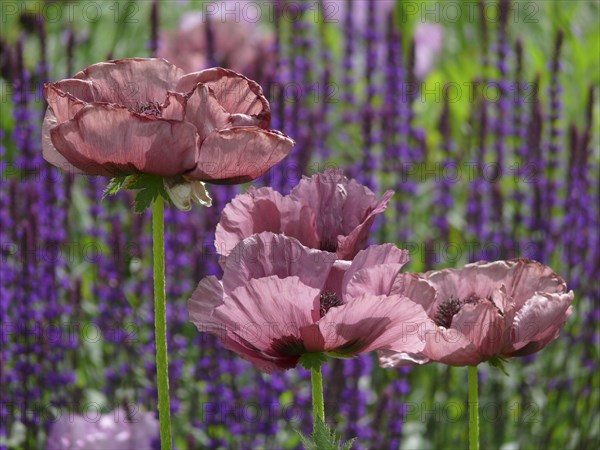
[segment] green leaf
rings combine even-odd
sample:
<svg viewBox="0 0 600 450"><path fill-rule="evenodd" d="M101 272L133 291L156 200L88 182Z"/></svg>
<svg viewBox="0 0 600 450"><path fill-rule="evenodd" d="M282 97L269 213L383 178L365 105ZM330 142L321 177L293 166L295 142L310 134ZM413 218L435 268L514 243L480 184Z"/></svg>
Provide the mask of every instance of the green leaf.
<svg viewBox="0 0 600 450"><path fill-rule="evenodd" d="M126 189L131 190L138 190L135 198L134 209L136 213L141 213L147 208L149 208L155 199L161 196L169 202L169 198L164 187L163 178L159 176L146 174L130 176L131 180L127 180Z"/></svg>
<svg viewBox="0 0 600 450"><path fill-rule="evenodd" d="M320 353L305 353L301 355L299 360L299 364L307 370L318 369L322 366L321 365L327 361L326 357L323 353L319 352Z"/></svg>
<svg viewBox="0 0 600 450"><path fill-rule="evenodd" d="M322 421L317 421L315 424L315 430L311 436L306 436L299 432L301 439L306 450L350 450L355 439L342 443L341 438L337 436L333 430Z"/></svg>
<svg viewBox="0 0 600 450"><path fill-rule="evenodd" d="M128 176L127 176L123 189L129 190L132 189L136 189L131 187L131 186L136 184L138 181L143 175L141 174L133 174Z"/></svg>
<svg viewBox="0 0 600 450"><path fill-rule="evenodd" d="M102 196L103 199L110 195L116 195L123 187L128 177L126 176L119 176L111 179L109 183L105 189Z"/></svg>
<svg viewBox="0 0 600 450"><path fill-rule="evenodd" d="M357 355L348 354L336 352L335 351L331 351L329 352L325 352L326 355L337 359L356 359Z"/></svg>
<svg viewBox="0 0 600 450"><path fill-rule="evenodd" d="M508 361L500 356L494 356L488 361L489 365L496 368L500 370L507 376L510 376L505 367L505 363Z"/></svg>

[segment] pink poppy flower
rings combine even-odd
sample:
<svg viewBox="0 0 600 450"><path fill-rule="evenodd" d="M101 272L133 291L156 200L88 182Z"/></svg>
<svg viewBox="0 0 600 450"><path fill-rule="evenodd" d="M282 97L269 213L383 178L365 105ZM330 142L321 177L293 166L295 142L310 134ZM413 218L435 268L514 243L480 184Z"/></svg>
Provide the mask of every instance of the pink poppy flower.
<svg viewBox="0 0 600 450"><path fill-rule="evenodd" d="M254 364L257 369L266 372L285 370L296 366L301 355L308 352L329 352L335 355L351 356L380 349L407 352L420 352L425 344L418 336L419 324L428 319L424 309L407 298L399 295L381 295L382 291L391 289L390 285L408 258L407 252L389 244L371 247L358 253L352 262L335 260L331 253L305 247L299 241L280 234L265 232L250 237L240 242L225 262L223 280L210 276L201 281L188 303L190 319L201 332L208 332L219 336L224 346Z"/></svg>
<svg viewBox="0 0 600 450"><path fill-rule="evenodd" d="M92 411L85 416L67 414L60 417L51 427L46 445L46 450L152 450L154 440L159 438L159 423L152 412L137 412L128 418L126 410L118 408L112 412L98 416Z"/></svg>
<svg viewBox="0 0 600 450"><path fill-rule="evenodd" d="M226 257L240 241L255 233L266 231L281 233L297 239L303 244L308 247L336 253L338 259L352 259L359 251L367 246L370 229L377 214L382 213L387 207L394 191L387 191L380 200L366 187L354 180L349 180L343 176L343 170L330 170L314 175L310 178L304 177L288 196L283 196L269 187L257 189L251 188L245 193L236 197L224 209L216 231L215 245L218 253Z"/></svg>
<svg viewBox="0 0 600 450"><path fill-rule="evenodd" d="M473 365L498 357L503 358L528 355L538 351L558 337L560 330L572 312L573 291L567 292L566 282L549 268L535 261L524 259L506 261L480 262L466 265L463 269L448 269L420 274L400 274L389 293L407 296L424 307L430 319L429 328L424 330L426 345L424 351L416 354L406 354L384 351L380 353L380 363L386 368L412 363L421 364L434 361L456 366Z"/></svg>
<svg viewBox="0 0 600 450"><path fill-rule="evenodd" d="M183 176L187 180L225 184L243 183L257 178L288 155L295 142L280 132L267 129L270 123L270 107L258 84L230 70L215 68L188 74L163 59L141 59L135 58L103 62L87 67L72 78L45 84L44 93L49 104L43 124L43 155L48 162L65 170L80 174L114 176L144 173L167 177Z"/></svg>
<svg viewBox="0 0 600 450"><path fill-rule="evenodd" d="M237 1L233 4L222 1L211 3L205 14L197 11L188 12L182 16L178 28L174 32L169 30L162 33L157 56L162 57L189 72L205 69L209 66L208 55L209 48L206 23L210 21L213 41L212 46L215 63L221 66L244 74L256 80L262 80L273 72L275 59L272 51L275 40L275 35L251 15L260 7L255 3L244 1Z"/></svg>

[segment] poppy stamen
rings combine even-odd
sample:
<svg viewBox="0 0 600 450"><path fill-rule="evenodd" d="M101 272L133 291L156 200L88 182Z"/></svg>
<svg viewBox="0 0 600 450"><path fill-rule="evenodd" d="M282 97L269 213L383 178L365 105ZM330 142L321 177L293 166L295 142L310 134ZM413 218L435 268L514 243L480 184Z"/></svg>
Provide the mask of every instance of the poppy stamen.
<svg viewBox="0 0 600 450"><path fill-rule="evenodd" d="M156 117L160 117L162 113L161 110L161 105L157 102L152 102L140 103L138 102L135 107L131 109L134 112L145 115Z"/></svg>
<svg viewBox="0 0 600 450"><path fill-rule="evenodd" d="M320 296L320 317L322 318L328 312L330 308L339 306L343 305L343 301L337 297L335 293L328 291L324 291Z"/></svg>

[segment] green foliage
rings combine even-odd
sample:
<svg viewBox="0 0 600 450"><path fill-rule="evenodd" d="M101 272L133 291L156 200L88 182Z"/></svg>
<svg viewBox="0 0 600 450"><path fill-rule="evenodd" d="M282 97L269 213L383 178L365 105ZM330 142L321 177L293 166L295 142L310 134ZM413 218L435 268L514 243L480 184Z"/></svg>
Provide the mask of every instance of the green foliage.
<svg viewBox="0 0 600 450"><path fill-rule="evenodd" d="M488 361L489 365L497 369L498 369L504 373L504 375L509 376L509 374L506 369L505 366L506 360L500 356L495 356Z"/></svg>
<svg viewBox="0 0 600 450"><path fill-rule="evenodd" d="M355 439L342 443L341 438L335 434L335 432L327 425L321 421L317 421L315 424L315 432L309 437L299 433L303 444L306 450L350 450Z"/></svg>
<svg viewBox="0 0 600 450"><path fill-rule="evenodd" d="M325 354L330 357L340 359L355 359L356 357L356 355L350 355L333 351L329 352L326 352Z"/></svg>
<svg viewBox="0 0 600 450"><path fill-rule="evenodd" d="M327 360L327 359L324 353L305 353L301 355L299 360L299 364L307 370L318 370Z"/></svg>
<svg viewBox="0 0 600 450"><path fill-rule="evenodd" d="M482 448L593 448L600 438L600 412L600 371L590 371L581 364L585 352L587 360L597 362L600 357L597 346L575 344L571 339L581 333L582 317L593 313L585 307L590 301L578 298L577 308L562 337L531 359L515 358L511 360L510 377L503 375L494 361L479 367L483 375L480 387ZM598 29L599 3L592 1L574 2L515 2L510 22L510 43L522 38L527 61L524 76L530 82L539 72L542 76L541 100L547 103L548 65L556 32L559 27L566 33L561 76L564 89L564 123L581 123L585 112L584 104L588 86L598 84L600 73L597 57L600 47ZM467 384L464 369L431 364L413 369L408 375L396 370L373 369L369 376L362 379L370 395L377 399L366 413L371 418L382 402L391 383L406 379L410 387L410 393L388 400L409 405L402 434L402 447L407 448L458 448L466 442L467 419L464 405ZM149 2L118 1L101 3L103 13L93 20L79 8L70 9L63 6L64 18L73 10L72 19L46 22L50 80L67 76L63 33L66 26L73 29L78 39L72 64L74 72L109 55L115 58L147 56ZM444 50L426 81L430 87L450 82L457 83L463 95L451 107L452 128L459 152L468 152L473 145L469 138L473 130L468 122L472 104L468 95L468 83L481 74L479 23L466 12L472 7L466 2L458 21L440 20L444 30ZM92 290L98 276L94 258L87 258L86 248L108 255L111 250L106 244L83 235L91 219L87 211L89 200L85 195L85 178L76 179L71 210L72 222L81 228L71 231L70 241L79 243L82 249L70 263L70 274L75 280L82 271L82 315L86 321L96 320L98 300ZM89 391L103 389L105 360L114 357L121 362L139 361L136 357L118 351L104 340L93 342L83 341L77 364L77 384L89 398ZM344 123L342 112L348 106L340 102L331 106L330 114L333 131L328 139L332 163L342 165L360 157L361 123ZM187 369L178 388L183 410L174 418L176 428L190 433L190 417L202 418L202 405L212 400L203 384L190 382ZM424 242L428 237L428 185L424 182L410 200L415 202L410 217L394 217L391 207L386 214L389 226L413 229L412 242ZM439 161L441 136L436 130L441 104L430 97L417 99L415 123L427 131L430 162ZM112 179L103 195L114 195L123 189L139 189L136 210L141 211L165 191L157 176L146 187L138 175ZM0 120L7 161L12 161L16 146L12 134L15 123L10 83L0 79L0 90L5 96L0 105ZM423 16L410 11L416 4L397 1L396 22L402 28L405 55L410 45L410 34ZM205 1L191 0L175 8L161 8L161 31L173 31L185 11L200 11ZM127 261L128 281L148 278L143 268L151 258L149 249L142 249ZM335 22L321 30L337 64L343 52L343 35ZM0 28L0 35L9 45L14 45L21 34L18 14L7 14ZM450 241L464 249L468 237L463 234L465 212L457 207L453 213ZM283 423L270 448L296 448L299 434ZM215 382L243 386L256 382L256 371L250 369L242 375L221 374ZM194 431L199 449L209 435L235 439L225 425ZM28 34L25 44L25 65L33 70L39 60L37 40ZM187 348L172 357L186 358L186 369L206 355L206 348ZM106 206L131 230L129 210L110 198ZM300 359L308 370L323 363L326 356L340 357L336 354L309 354ZM142 324L148 299L132 292L131 301ZM418 271L424 268L424 247L420 245L413 255L410 270ZM128 382L138 388L148 381L141 362ZM354 72L357 96L363 98L364 83L360 61ZM15 2L19 10L40 11L43 1ZM298 385L280 395L280 404L293 404ZM344 430L349 417L331 413L338 430ZM181 333L191 341L197 337L197 330L189 323ZM284 46L289 42L291 11L282 25L285 33ZM140 344L151 339L150 330L140 327L138 339ZM536 9L535 22L524 20L531 7ZM376 432L390 433L385 417ZM441 2L431 2L429 10L446 10ZM324 379L326 400L335 387ZM173 299L174 306L186 301L187 292ZM597 101L594 110L594 127L598 126L599 110ZM597 160L598 136L596 132L592 146ZM391 179L382 178L380 186L385 189L391 185ZM312 436L309 440L314 448L336 448L317 445ZM454 264L466 263L466 252ZM495 37L497 20L489 30ZM464 204L464 199L455 196L457 205ZM329 431L324 427L320 433L326 438ZM178 442L176 448L186 448L186 443ZM139 237L128 233L128 241ZM332 81L340 82L337 71ZM115 398L126 395L120 390Z"/></svg>
<svg viewBox="0 0 600 450"><path fill-rule="evenodd" d="M137 191L134 203L134 211L141 214L145 209L149 208L155 199L161 196L168 202L169 197L164 187L163 177L147 174L135 174L128 176L121 176L112 178L103 193L103 198L108 196L117 194L121 190L133 190Z"/></svg>
<svg viewBox="0 0 600 450"><path fill-rule="evenodd" d="M140 176L137 180L130 185L128 185L128 189L135 190L139 190L136 194L134 205L134 211L137 213L142 213L145 209L150 207L153 201L161 195L167 202L169 198L164 188L163 178L158 176L145 174Z"/></svg>
<svg viewBox="0 0 600 450"><path fill-rule="evenodd" d="M123 187L126 181L127 176L119 176L111 179L109 183L105 189L102 197L103 199L111 195L116 195Z"/></svg>

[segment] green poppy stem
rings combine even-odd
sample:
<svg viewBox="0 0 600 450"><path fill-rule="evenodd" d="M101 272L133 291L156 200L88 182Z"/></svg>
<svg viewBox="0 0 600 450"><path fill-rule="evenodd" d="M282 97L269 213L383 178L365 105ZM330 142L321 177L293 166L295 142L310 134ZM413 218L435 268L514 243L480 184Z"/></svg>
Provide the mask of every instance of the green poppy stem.
<svg viewBox="0 0 600 450"><path fill-rule="evenodd" d="M470 450L479 450L479 412L478 389L478 370L477 366L468 366L468 379L469 393L468 397L469 407L469 446Z"/></svg>
<svg viewBox="0 0 600 450"><path fill-rule="evenodd" d="M164 239L164 199L159 195L153 202L152 209L153 248L154 282L155 322L156 357L158 397L158 404L160 427L161 450L172 450L172 444L168 368L166 316L165 272Z"/></svg>
<svg viewBox="0 0 600 450"><path fill-rule="evenodd" d="M312 397L313 403L313 427L315 431L316 429L317 420L318 421L324 422L324 406L323 387L321 367L319 364L319 368L311 368Z"/></svg>

